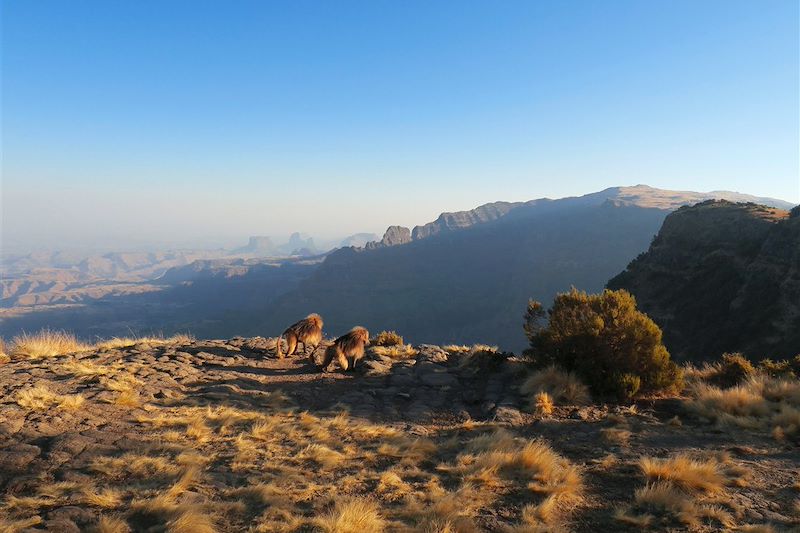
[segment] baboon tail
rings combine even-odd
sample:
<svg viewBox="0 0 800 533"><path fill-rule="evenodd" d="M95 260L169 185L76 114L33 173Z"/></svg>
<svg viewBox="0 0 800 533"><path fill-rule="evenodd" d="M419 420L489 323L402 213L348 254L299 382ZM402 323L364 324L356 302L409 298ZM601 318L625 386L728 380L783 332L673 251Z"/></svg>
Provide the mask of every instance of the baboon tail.
<svg viewBox="0 0 800 533"><path fill-rule="evenodd" d="M282 334L277 338L276 347L275 349L277 358L281 359L283 357L281 353L281 342L282 338Z"/></svg>

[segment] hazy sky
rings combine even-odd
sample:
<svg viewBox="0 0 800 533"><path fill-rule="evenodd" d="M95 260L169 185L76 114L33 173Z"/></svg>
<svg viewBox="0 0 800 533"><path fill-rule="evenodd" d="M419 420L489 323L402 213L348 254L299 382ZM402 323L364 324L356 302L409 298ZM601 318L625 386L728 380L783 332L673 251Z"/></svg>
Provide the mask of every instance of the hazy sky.
<svg viewBox="0 0 800 533"><path fill-rule="evenodd" d="M728 189L800 202L798 12L797 0L733 1L648 1L361 2L144 0L120 1L7 0L2 3L2 185L3 235L6 246L69 246L93 243L203 242L241 240L250 234L284 235L298 229L325 238L363 231L382 232L388 224L412 225L432 220L440 211L466 209L486 202L582 194L615 185L644 183L663 188L694 190Z"/></svg>

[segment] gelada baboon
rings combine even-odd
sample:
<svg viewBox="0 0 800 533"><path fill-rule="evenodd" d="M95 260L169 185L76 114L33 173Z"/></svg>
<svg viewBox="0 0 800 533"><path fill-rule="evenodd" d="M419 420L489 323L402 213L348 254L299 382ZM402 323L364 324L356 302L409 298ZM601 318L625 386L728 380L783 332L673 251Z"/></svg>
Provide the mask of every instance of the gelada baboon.
<svg viewBox="0 0 800 533"><path fill-rule="evenodd" d="M285 336L287 343L287 355L291 355L295 354L299 343L303 342L303 351L305 355L308 344L313 345L312 354L320 343L322 339L322 331L323 321L321 316L315 313L311 313L305 318L290 326L278 337L276 347L276 353L278 358L282 358L281 347L281 338Z"/></svg>
<svg viewBox="0 0 800 533"><path fill-rule="evenodd" d="M365 346L369 343L369 333L364 327L357 326L344 335L338 338L326 349L324 359L321 366L321 370L326 370L328 366L332 361L335 356L344 371L354 367L359 359L363 358Z"/></svg>

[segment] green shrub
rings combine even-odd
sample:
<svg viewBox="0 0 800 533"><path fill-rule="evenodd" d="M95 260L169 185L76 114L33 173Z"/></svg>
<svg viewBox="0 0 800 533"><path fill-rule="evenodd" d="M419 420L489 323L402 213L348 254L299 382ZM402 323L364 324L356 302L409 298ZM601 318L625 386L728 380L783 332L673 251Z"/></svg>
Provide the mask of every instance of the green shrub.
<svg viewBox="0 0 800 533"><path fill-rule="evenodd" d="M374 338L370 340L370 344L374 346L394 346L403 345L404 341L403 337L394 331L380 331Z"/></svg>
<svg viewBox="0 0 800 533"><path fill-rule="evenodd" d="M720 387L727 388L740 384L749 378L755 375L756 371L750 362L740 353L726 353L722 355L721 362L716 365L716 371L708 378L712 383Z"/></svg>
<svg viewBox="0 0 800 533"><path fill-rule="evenodd" d="M551 309L546 314L539 302L529 301L524 328L530 342L530 349L525 352L536 366L556 365L575 374L589 386L594 395L628 399L639 393L678 390L682 385L682 373L672 360L662 342L662 331L652 320L637 309L634 297L624 290L610 291L590 295L574 288L566 293L558 294Z"/></svg>
<svg viewBox="0 0 800 533"><path fill-rule="evenodd" d="M641 387L641 378L636 375L628 373L614 375L611 382L614 388L613 395L621 399L629 400L635 397Z"/></svg>

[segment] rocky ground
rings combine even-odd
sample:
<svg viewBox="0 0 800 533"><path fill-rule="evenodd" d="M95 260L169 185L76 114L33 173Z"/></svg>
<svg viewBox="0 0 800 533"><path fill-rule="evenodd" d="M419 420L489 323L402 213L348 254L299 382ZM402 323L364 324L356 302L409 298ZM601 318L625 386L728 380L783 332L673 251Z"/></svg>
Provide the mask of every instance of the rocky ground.
<svg viewBox="0 0 800 533"><path fill-rule="evenodd" d="M321 373L306 357L273 358L274 339L236 338L231 340L141 344L32 360L11 360L0 366L0 531L310 531L370 531L370 526L346 526L342 502L354 497L370 501L388 531L636 531L646 526L619 517L623 509L631 516L635 492L648 483L639 462L642 457L669 458L678 453L713 459L723 477L720 490L709 490L696 499L709 503L696 521L680 519L680 513L639 512L649 529L663 531L714 531L761 525L776 531L799 530L800 452L792 441L777 441L766 432L717 427L690 416L681 398L646 400L633 405L556 406L548 417L531 413L518 388L527 371L524 362L503 356L475 359L434 346L420 346L406 358L370 354L353 373ZM531 464L511 451L505 440L524 446L544 442L552 448L554 464L521 478ZM548 490L534 488L535 483L550 484ZM558 511L546 510L547 497ZM477 469L490 456L496 462Z"/></svg>

